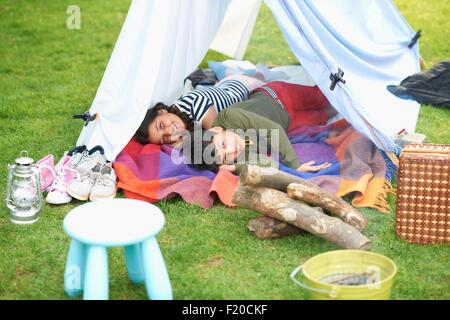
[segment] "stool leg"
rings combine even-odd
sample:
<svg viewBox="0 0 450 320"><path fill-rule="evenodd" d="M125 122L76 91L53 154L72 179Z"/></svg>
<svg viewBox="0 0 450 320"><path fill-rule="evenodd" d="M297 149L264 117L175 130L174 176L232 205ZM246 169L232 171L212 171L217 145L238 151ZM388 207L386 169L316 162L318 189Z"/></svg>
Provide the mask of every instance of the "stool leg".
<svg viewBox="0 0 450 320"><path fill-rule="evenodd" d="M89 246L87 250L86 273L85 277L84 296L83 295L84 300L107 300L109 295L108 272L108 263L107 250L105 247L97 246Z"/></svg>
<svg viewBox="0 0 450 320"><path fill-rule="evenodd" d="M76 240L72 240L70 246L66 263L65 271L64 276L64 287L66 294L70 297L74 297L82 293L83 288L84 276L85 272L86 250L86 246L82 243Z"/></svg>
<svg viewBox="0 0 450 320"><path fill-rule="evenodd" d="M145 284L149 298L153 300L172 300L172 291L169 278L160 249L154 236L141 244L142 257L145 276Z"/></svg>
<svg viewBox="0 0 450 320"><path fill-rule="evenodd" d="M136 284L143 283L145 278L142 263L141 247L139 243L134 245L125 246L125 253L126 263L128 274L132 282Z"/></svg>

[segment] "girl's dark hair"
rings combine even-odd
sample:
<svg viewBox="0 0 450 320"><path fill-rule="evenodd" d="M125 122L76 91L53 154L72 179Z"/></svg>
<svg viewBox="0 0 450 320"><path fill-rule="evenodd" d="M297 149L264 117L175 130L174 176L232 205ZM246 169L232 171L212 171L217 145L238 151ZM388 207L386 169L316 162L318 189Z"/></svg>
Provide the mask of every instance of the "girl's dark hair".
<svg viewBox="0 0 450 320"><path fill-rule="evenodd" d="M136 139L142 144L146 144L149 143L149 133L148 129L149 125L153 122L158 115L160 110L165 110L170 113L177 115L184 123L186 127L186 130L193 130L194 126L194 122L189 116L189 115L183 112L177 107L174 105L168 106L161 102L157 102L152 108L150 108L147 112L135 135Z"/></svg>
<svg viewBox="0 0 450 320"><path fill-rule="evenodd" d="M205 131L200 128L196 127L195 129L190 131L183 139L182 146L182 150L188 164L199 169L204 169L216 172L218 171L221 164L216 161L211 161L212 159L216 160L215 149L210 147L212 143L213 145L212 139L208 141L204 139ZM204 158L204 152L207 147L211 158L207 162ZM195 134L195 130L201 130L201 134L197 132ZM201 156L196 159L195 158L196 154ZM198 162L195 160L199 160Z"/></svg>

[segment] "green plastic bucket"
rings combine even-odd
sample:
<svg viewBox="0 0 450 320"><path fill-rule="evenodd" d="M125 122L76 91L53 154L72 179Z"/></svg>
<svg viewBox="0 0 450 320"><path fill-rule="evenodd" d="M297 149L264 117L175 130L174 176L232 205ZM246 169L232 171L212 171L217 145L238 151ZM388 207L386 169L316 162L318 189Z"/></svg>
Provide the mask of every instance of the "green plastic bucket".
<svg viewBox="0 0 450 320"><path fill-rule="evenodd" d="M317 300L385 300L390 299L392 286L394 277L397 271L397 267L392 260L382 255L376 253L359 250L336 250L317 255L309 259L302 265L296 268L290 275L292 280L298 285L308 290L310 299ZM297 274L302 270L303 278L303 282L296 279Z"/></svg>

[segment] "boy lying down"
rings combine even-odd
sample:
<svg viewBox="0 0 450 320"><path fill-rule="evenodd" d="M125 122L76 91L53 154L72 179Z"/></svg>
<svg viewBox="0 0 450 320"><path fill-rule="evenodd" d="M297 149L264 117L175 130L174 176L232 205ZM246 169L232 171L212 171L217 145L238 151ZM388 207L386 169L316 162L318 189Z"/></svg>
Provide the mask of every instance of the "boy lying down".
<svg viewBox="0 0 450 320"><path fill-rule="evenodd" d="M306 100L310 99L309 103L301 103L305 98L302 91L305 87L281 82L272 82L255 90L251 95L249 100L238 103L220 112L214 120L209 130L203 131L199 129L191 131L182 138L181 148L189 163L199 168L215 171L222 169L234 172L239 174L246 164L253 164L264 166L278 167L278 162L274 158L267 155L268 151L273 155L279 155L282 163L291 168L301 172L314 172L331 167L331 163L324 163L316 166L313 160L300 165L286 132L300 123L298 117L302 110L309 108L313 115L310 125L318 125L325 124L332 109L325 97L318 95L314 97L307 97ZM306 89L311 91L311 86Z"/></svg>

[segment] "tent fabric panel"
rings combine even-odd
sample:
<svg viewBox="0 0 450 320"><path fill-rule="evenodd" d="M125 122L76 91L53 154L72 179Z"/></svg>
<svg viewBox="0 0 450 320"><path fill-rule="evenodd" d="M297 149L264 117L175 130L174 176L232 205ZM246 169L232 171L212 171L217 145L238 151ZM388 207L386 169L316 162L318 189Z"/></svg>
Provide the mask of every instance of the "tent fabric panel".
<svg viewBox="0 0 450 320"><path fill-rule="evenodd" d="M349 2L345 0L327 1L266 0L266 3L274 15L290 48L336 109L360 132L367 136L380 148L386 147L390 152L396 147L392 139L394 134L404 128L410 131L414 131L420 106L416 102L398 99L386 90L386 85L399 82L405 77L418 71L419 65L418 44L411 49L406 46L415 33L401 16L391 1L363 0ZM339 82L333 92L330 88L330 73L335 73L338 67L344 71L345 84ZM376 137L367 122L373 126Z"/></svg>
<svg viewBox="0 0 450 320"><path fill-rule="evenodd" d="M244 1L240 0L232 0L223 20L222 24L213 41L210 48L211 49L224 54L238 60L242 60L244 56L252 32L256 21L261 3L261 0L248 0Z"/></svg>
<svg viewBox="0 0 450 320"><path fill-rule="evenodd" d="M230 0L192 0L188 1L180 0L161 1L157 0L133 0L103 77L89 112L93 114L98 112L99 118L82 129L77 145L85 145L89 148L99 145L104 146L106 158L112 161L134 134L149 107L159 101L171 103L178 98L182 91L183 79L198 66L206 53L222 21Z"/></svg>

